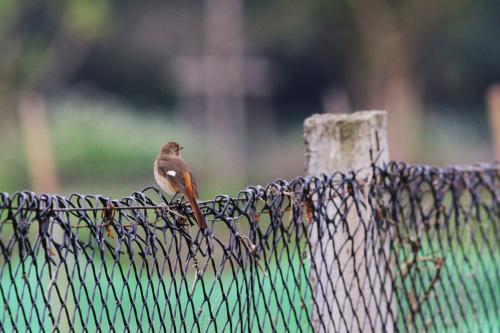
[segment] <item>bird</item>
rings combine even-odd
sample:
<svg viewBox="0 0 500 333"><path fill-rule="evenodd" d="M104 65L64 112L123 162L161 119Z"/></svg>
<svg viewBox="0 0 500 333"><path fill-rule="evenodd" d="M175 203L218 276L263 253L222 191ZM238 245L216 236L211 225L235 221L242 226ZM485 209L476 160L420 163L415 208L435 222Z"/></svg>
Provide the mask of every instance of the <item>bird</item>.
<svg viewBox="0 0 500 333"><path fill-rule="evenodd" d="M187 163L181 156L182 147L176 142L171 141L163 144L159 153L154 163L154 174L155 180L160 187L166 192L173 195L179 193L186 197L192 209L196 221L200 229L203 231L208 227L197 202L198 194L196 181Z"/></svg>

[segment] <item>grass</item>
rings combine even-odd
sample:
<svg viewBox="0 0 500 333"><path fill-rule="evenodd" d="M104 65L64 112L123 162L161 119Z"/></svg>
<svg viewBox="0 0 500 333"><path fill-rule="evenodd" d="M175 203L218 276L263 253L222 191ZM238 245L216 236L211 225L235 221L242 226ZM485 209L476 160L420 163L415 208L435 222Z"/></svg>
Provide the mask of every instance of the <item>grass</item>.
<svg viewBox="0 0 500 333"><path fill-rule="evenodd" d="M181 330L235 331L256 329L260 327L266 331L297 331L301 328L307 330L312 307L310 290L307 286L310 265L301 266L296 254L290 260L286 256L279 262L272 258L267 277L260 274L258 279L252 278L250 273L237 273L235 280L229 266L218 276L209 271L197 283L192 296L190 296L194 275L188 275L185 280L168 276L161 278L155 275L148 277L147 268L134 262L130 266L123 260L120 267L98 256L89 259L68 257L65 267L60 267L55 285L51 285L48 267L42 255L20 262L18 258L9 263L2 263L1 277L2 301L6 306L0 317L4 331L14 331L15 326L21 333L30 329L35 332L52 330L51 320L43 300L49 294L48 301L56 318L60 318L60 329L65 332L70 328L66 310L77 331L83 331L84 326L91 331L99 330L109 331L113 328L118 331L129 329L134 332L151 328L155 331L167 330L174 326ZM498 254L482 255L478 252L467 251L467 257L455 251L441 254L445 259L440 278L431 298L422 306L422 311L413 325L402 314L398 318L398 328L403 331L455 332L492 331L500 325L498 309L500 294L496 283ZM416 277L403 281L409 291L414 287L420 297L429 284L434 272L430 270L428 276L419 281ZM409 304L401 289L399 289L398 313L409 313ZM63 307L58 301L58 292L67 300Z"/></svg>
<svg viewBox="0 0 500 333"><path fill-rule="evenodd" d="M399 331L427 332L462 332L493 331L500 326L500 315L499 311L500 297L500 290L497 286L499 254L486 251L478 252L469 247L464 254L457 249L445 251L431 251L427 248L428 253L433 252L433 258L443 258L443 265L438 272L434 264L424 263L419 263L420 270L411 274L398 283L398 312L408 314L406 317L400 316L398 323ZM412 323L410 312L411 306L406 295L412 294L410 298L424 300L424 294L429 291L429 298L421 303L421 309ZM432 279L439 273L437 282L433 284Z"/></svg>
<svg viewBox="0 0 500 333"><path fill-rule="evenodd" d="M302 328L308 327L307 315L311 313L309 307L299 307L300 299L298 291L290 290L287 296L285 285L292 283L290 275L287 279L275 274L260 280L260 285L247 274L238 274L235 280L229 272L218 277L207 273L202 280L197 281L194 293L190 296L194 276L190 276L183 282L178 278L172 279L168 277L161 279L155 277L148 279L147 274L140 274L138 280L133 273L119 273L117 267L113 269L111 264L103 265L101 259L91 261L95 270L84 261L79 260L79 267L88 275L80 281L76 273L68 273L74 277L71 288L67 278L62 273L56 282L60 292L69 296L64 308L57 300L57 290L52 286L49 302L55 316L62 315L59 327L63 332L70 329L65 311L69 312L76 331L83 331L84 326L91 332L100 329L104 331L123 331L127 328L134 332L151 328L155 331L167 330L174 326L182 330L200 329L200 330L232 332L242 330L251 330L260 327L268 331L272 330L283 331L287 330L296 331L299 323ZM38 276L27 268L26 281L23 277L22 269L13 274L13 269L19 265L18 261L3 269L1 284L2 290L11 292L1 295L8 308L0 316L4 331L14 331L15 326L21 333L30 330L35 332L52 330L51 320L43 300L48 293L50 279L47 268ZM302 274L300 285L306 286L306 275ZM310 304L310 299L305 291L305 304ZM37 256L37 261L41 266L45 259ZM19 300L15 295L14 290L19 291ZM299 270L297 261L293 269ZM87 286L87 292L82 286Z"/></svg>

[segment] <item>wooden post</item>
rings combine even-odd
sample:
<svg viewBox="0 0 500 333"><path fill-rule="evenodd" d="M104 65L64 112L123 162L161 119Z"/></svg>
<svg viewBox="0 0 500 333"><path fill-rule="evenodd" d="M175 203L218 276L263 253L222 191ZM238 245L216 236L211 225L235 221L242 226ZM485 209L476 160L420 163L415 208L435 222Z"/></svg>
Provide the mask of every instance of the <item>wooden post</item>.
<svg viewBox="0 0 500 333"><path fill-rule="evenodd" d="M31 190L38 193L56 193L58 188L58 182L50 138L46 113L46 106L43 97L33 92L26 92L20 97L19 110L20 122L24 139L24 143L26 155L26 163L31 183Z"/></svg>
<svg viewBox="0 0 500 333"><path fill-rule="evenodd" d="M488 90L487 97L487 102L489 114L491 133L492 131L493 158L500 161L500 84L495 84Z"/></svg>
<svg viewBox="0 0 500 333"><path fill-rule="evenodd" d="M324 203L327 207L326 213L317 220L312 222L309 235L312 248L312 258L310 278L314 300L312 318L315 332L371 332L394 331L393 317L388 315L391 307L392 292L390 274L386 271L380 275L380 271L388 267L387 258L380 261L381 253L389 259L389 236L384 240L378 239L365 225L370 219L371 211L366 197L367 193L358 198L366 201L356 207L353 205L347 215L347 228L340 227L340 214L336 215L342 202L341 198L330 199L332 204ZM378 157L377 163L388 162L387 125L386 111L363 111L350 114L329 114L313 115L304 122L304 133L306 149L306 167L308 175L331 174L337 171L347 172L364 168L360 176L369 176L371 163L370 150Z"/></svg>

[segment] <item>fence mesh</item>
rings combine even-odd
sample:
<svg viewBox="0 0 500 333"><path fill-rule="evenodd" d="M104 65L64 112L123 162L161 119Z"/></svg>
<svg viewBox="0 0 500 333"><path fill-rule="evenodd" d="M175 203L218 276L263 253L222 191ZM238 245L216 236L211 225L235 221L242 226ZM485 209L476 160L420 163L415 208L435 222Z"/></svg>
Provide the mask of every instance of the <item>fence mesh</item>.
<svg viewBox="0 0 500 333"><path fill-rule="evenodd" d="M3 304L0 314L0 330L8 332L84 332L107 331L144 332L276 332L421 331L492 331L500 326L500 270L499 231L500 209L500 164L493 164L462 168L433 168L392 162L382 167L375 167L369 173L361 172L275 181L267 186L248 187L235 197L221 196L200 204L210 228L204 235L191 223L193 218L189 206L177 198L168 200L153 187L120 200L112 200L103 196L73 195L68 197L22 192L0 195L0 299Z"/></svg>

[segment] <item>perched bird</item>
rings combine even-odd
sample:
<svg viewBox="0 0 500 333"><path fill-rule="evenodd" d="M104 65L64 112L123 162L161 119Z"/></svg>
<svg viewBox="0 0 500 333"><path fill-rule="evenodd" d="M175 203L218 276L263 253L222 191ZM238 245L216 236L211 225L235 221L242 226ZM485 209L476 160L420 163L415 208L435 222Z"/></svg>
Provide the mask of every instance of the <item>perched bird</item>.
<svg viewBox="0 0 500 333"><path fill-rule="evenodd" d="M155 180L162 189L168 193L174 195L180 193L185 196L190 204L194 214L195 219L201 230L205 230L207 225L196 200L198 196L197 187L195 180L187 164L182 158L180 153L183 148L177 142L168 142L163 145L154 163L154 172Z"/></svg>

